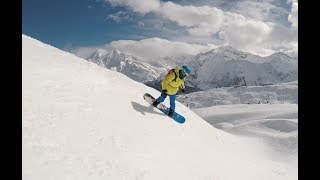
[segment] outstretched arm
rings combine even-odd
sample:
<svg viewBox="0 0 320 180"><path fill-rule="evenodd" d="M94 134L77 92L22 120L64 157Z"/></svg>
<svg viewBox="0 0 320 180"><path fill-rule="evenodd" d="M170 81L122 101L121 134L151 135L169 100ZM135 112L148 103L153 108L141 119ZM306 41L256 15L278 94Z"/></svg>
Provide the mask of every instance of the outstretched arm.
<svg viewBox="0 0 320 180"><path fill-rule="evenodd" d="M180 86L181 91L182 89L182 92L185 92L185 84L183 80Z"/></svg>

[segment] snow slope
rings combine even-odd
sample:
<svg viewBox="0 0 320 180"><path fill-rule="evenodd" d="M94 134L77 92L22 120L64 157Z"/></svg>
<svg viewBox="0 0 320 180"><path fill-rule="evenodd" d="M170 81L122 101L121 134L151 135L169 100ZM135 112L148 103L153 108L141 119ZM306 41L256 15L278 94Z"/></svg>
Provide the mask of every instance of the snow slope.
<svg viewBox="0 0 320 180"><path fill-rule="evenodd" d="M130 179L176 180L180 179L191 180L217 179L222 180L271 180L297 179L297 164L281 160L265 146L249 138L241 138L213 127L178 101L176 110L186 116L186 122L182 124L177 123L150 106L143 100L142 96L146 91L157 97L160 93L119 73L105 69L95 64L26 36L22 35L22 65L23 71L22 98L22 176L24 180L58 180L66 179L70 180L105 179L119 180Z"/></svg>
<svg viewBox="0 0 320 180"><path fill-rule="evenodd" d="M216 128L222 129L233 134L247 136L257 138L272 147L278 152L287 152L292 161L293 160L297 161L298 143L298 105L288 103L284 104L250 104L224 105L202 108L192 110Z"/></svg>

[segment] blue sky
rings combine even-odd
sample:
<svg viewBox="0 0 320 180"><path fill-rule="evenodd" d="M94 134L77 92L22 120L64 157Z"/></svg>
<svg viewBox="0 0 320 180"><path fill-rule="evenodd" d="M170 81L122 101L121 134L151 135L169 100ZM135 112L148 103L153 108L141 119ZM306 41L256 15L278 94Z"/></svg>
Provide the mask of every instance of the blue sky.
<svg viewBox="0 0 320 180"><path fill-rule="evenodd" d="M22 5L22 33L61 49L83 54L82 50L93 50L99 47L112 46L131 53L143 56L142 52L137 50L146 47L154 48L155 53L159 47L171 47L188 52L196 52L224 45L231 45L237 49L261 55L267 55L276 51L280 51L297 54L297 10L298 4L297 0L244 0L240 1L234 0L177 0L173 1L155 0L144 1L140 0L23 0Z"/></svg>
<svg viewBox="0 0 320 180"><path fill-rule="evenodd" d="M152 14L145 15L143 18L138 14L130 14L131 19L119 22L107 17L110 15L115 14L120 11L124 12L128 10L124 7L112 7L110 3L104 3L103 1L89 0L24 0L22 6L23 13L22 26L22 32L27 35L45 42L56 47L63 49L71 47L94 46L108 43L114 40L125 39L138 40L143 38L156 36L161 37L165 37L165 34L159 34L156 29L143 29L139 28L139 21L142 19L149 21L154 18Z"/></svg>
<svg viewBox="0 0 320 180"><path fill-rule="evenodd" d="M92 0L24 0L22 6L22 32L25 34L50 44L59 48L63 48L66 46L80 46L97 45L109 42L113 40L124 38L132 31L127 27L134 28L128 23L117 23L113 21L106 21L107 14L117 12L119 8L113 8L110 6L105 6L101 3L98 3Z"/></svg>

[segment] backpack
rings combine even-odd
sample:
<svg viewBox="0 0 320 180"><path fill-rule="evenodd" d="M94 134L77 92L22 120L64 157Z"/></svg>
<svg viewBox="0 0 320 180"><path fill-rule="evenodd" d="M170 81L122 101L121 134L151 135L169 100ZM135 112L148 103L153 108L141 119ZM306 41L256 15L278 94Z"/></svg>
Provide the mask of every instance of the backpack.
<svg viewBox="0 0 320 180"><path fill-rule="evenodd" d="M173 81L176 81L177 75L175 71L175 68L174 68L170 70L169 70L165 77L165 78L171 74L172 73L176 74L175 75L175 79L174 77Z"/></svg>

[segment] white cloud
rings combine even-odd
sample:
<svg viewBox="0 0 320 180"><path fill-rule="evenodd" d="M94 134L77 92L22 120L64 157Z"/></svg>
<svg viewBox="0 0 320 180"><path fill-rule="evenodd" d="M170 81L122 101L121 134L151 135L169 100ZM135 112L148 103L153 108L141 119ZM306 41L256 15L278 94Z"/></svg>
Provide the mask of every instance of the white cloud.
<svg viewBox="0 0 320 180"><path fill-rule="evenodd" d="M171 2L166 2L168 3L163 3L162 9L156 12L159 13L171 20L177 22L181 26L185 26L190 35L196 37L202 36L205 37L210 38L217 33L221 39L223 39L225 45L230 45L236 48L241 50L253 48L256 49L258 45L263 45L264 42L273 39L274 32L278 27L273 25L273 23L268 23L247 18L242 15L235 13L229 12L225 12L221 10L214 7L204 6L199 7L189 6L183 6L175 4ZM263 50L263 52L272 52L274 51L269 51ZM260 49L265 49L265 47L260 47ZM255 52L262 52L262 50L258 50L260 51ZM266 55L264 53L259 55Z"/></svg>
<svg viewBox="0 0 320 180"><path fill-rule="evenodd" d="M135 12L138 12L144 14L153 11L158 8L159 8L160 4L160 0L144 0L146 1L138 0L105 0L105 1L110 3L111 5L116 6L125 6L131 9Z"/></svg>
<svg viewBox="0 0 320 180"><path fill-rule="evenodd" d="M169 19L169 20L177 22L180 26L190 27L197 26L204 23L209 24L213 26L220 26L223 20L223 11L214 7L204 6L199 7L191 6L183 6L173 3L169 1L169 2L162 3L162 6L156 12Z"/></svg>
<svg viewBox="0 0 320 180"><path fill-rule="evenodd" d="M77 49L71 50L71 53L83 58L87 58L91 54L98 49L109 49L107 50L116 49L137 56L141 57L148 61L152 61L155 58L159 57L172 56L191 55L195 55L201 52L206 52L212 49L218 47L213 44L202 45L185 43L186 42L171 41L155 37L156 38L150 38L137 41L133 40L123 40L113 41L110 43L102 46L92 47L82 47Z"/></svg>
<svg viewBox="0 0 320 180"><path fill-rule="evenodd" d="M181 26L185 26L190 34L196 36L210 36L220 31L225 31L226 36L232 37L236 33L239 40L243 39L248 43L249 36L252 40L257 39L255 36L259 37L267 35L271 28L268 24L261 21L251 20L239 14L229 12L225 12L221 10L214 7L204 6L199 7L191 6L183 6L175 4L171 2L165 2L159 11L157 12L171 20L177 22ZM259 42L261 40L258 38Z"/></svg>
<svg viewBox="0 0 320 180"><path fill-rule="evenodd" d="M284 51L284 53L285 53L290 56L294 57L298 57L298 43L294 42L295 43L290 44L294 47L289 50Z"/></svg>
<svg viewBox="0 0 320 180"><path fill-rule="evenodd" d="M296 0L288 0L288 2L291 2L291 11L288 17L288 21L291 22L293 28L298 28L298 1Z"/></svg>
<svg viewBox="0 0 320 180"><path fill-rule="evenodd" d="M144 23L141 21L139 21L138 24L139 27L144 27Z"/></svg>
<svg viewBox="0 0 320 180"><path fill-rule="evenodd" d="M232 22L226 22L225 26L220 29L224 32L223 36L225 41L229 43L229 45L234 46L232 47L238 48L250 46L255 46L260 43L266 40L269 36L272 30L272 27L266 23L243 19L239 18L235 21L231 18L229 18ZM230 14L230 16L236 16L238 15Z"/></svg>
<svg viewBox="0 0 320 180"><path fill-rule="evenodd" d="M188 43L176 41L171 41L155 37L156 38L149 38L137 41L133 40L118 40L102 46L92 47L84 47L73 50L70 52L82 58L87 58L91 54L98 49L106 49L110 51L112 49L117 49L124 52L129 53L135 56L143 57L147 61L152 61L158 57L172 56L191 55L195 55L202 52L203 53L218 47L217 45L212 44L208 44L204 45ZM266 56L270 55L276 51L268 46L265 46L269 48L264 48L260 46L243 46L236 49L262 56ZM297 56L298 43L293 41L287 43L286 46L287 49L280 49L278 50L293 56ZM228 43L223 45L229 45Z"/></svg>
<svg viewBox="0 0 320 180"><path fill-rule="evenodd" d="M71 53L76 55L77 56L82 58L86 58L99 48L103 48L103 46L98 46L100 47L96 46L98 47L81 47L76 49L70 50Z"/></svg>
<svg viewBox="0 0 320 180"><path fill-rule="evenodd" d="M118 23L119 23L123 20L125 20L129 19L129 15L125 12L124 11L121 11L117 12L118 13L108 15L106 19L107 20L111 19Z"/></svg>
<svg viewBox="0 0 320 180"><path fill-rule="evenodd" d="M191 44L183 42L174 41L170 41L168 40L155 37L156 38L152 38L144 39L139 41L129 40L120 40L111 42L108 46L118 49L121 51L127 52L137 56L140 56L146 59L146 60L150 59L157 57L171 56L190 55L194 55L201 52L205 52L210 50L216 47L218 47L212 44L205 45Z"/></svg>
<svg viewBox="0 0 320 180"><path fill-rule="evenodd" d="M270 10L273 9L277 8L276 6L271 3L273 2L268 1L264 1L264 2L249 0L251 1L239 1L232 7L230 11L237 13L256 20L265 21L269 19Z"/></svg>
<svg viewBox="0 0 320 180"><path fill-rule="evenodd" d="M293 50L285 48L293 48L287 44L297 42L297 31L293 29L287 28L272 22L264 22L265 18L269 13L270 9L277 8L271 4L271 0L264 1L263 3L246 1L242 3L238 3L238 13L224 11L213 6L203 6L181 5L169 1L165 2L158 0L143 1L137 0L105 0L116 6L126 6L135 12L146 13L154 13L157 15L176 23L180 27L184 28L190 37L189 40L193 38L203 40L208 39L207 43L212 42L214 35L219 37L220 44L229 45L241 50L260 49L255 52L272 52L277 49ZM292 3L292 8L288 20L292 23L292 27L297 27L297 0L287 0ZM239 14L241 12L245 12L245 10L250 11L249 17ZM246 10L246 4L248 7ZM256 16L256 18L250 18Z"/></svg>

